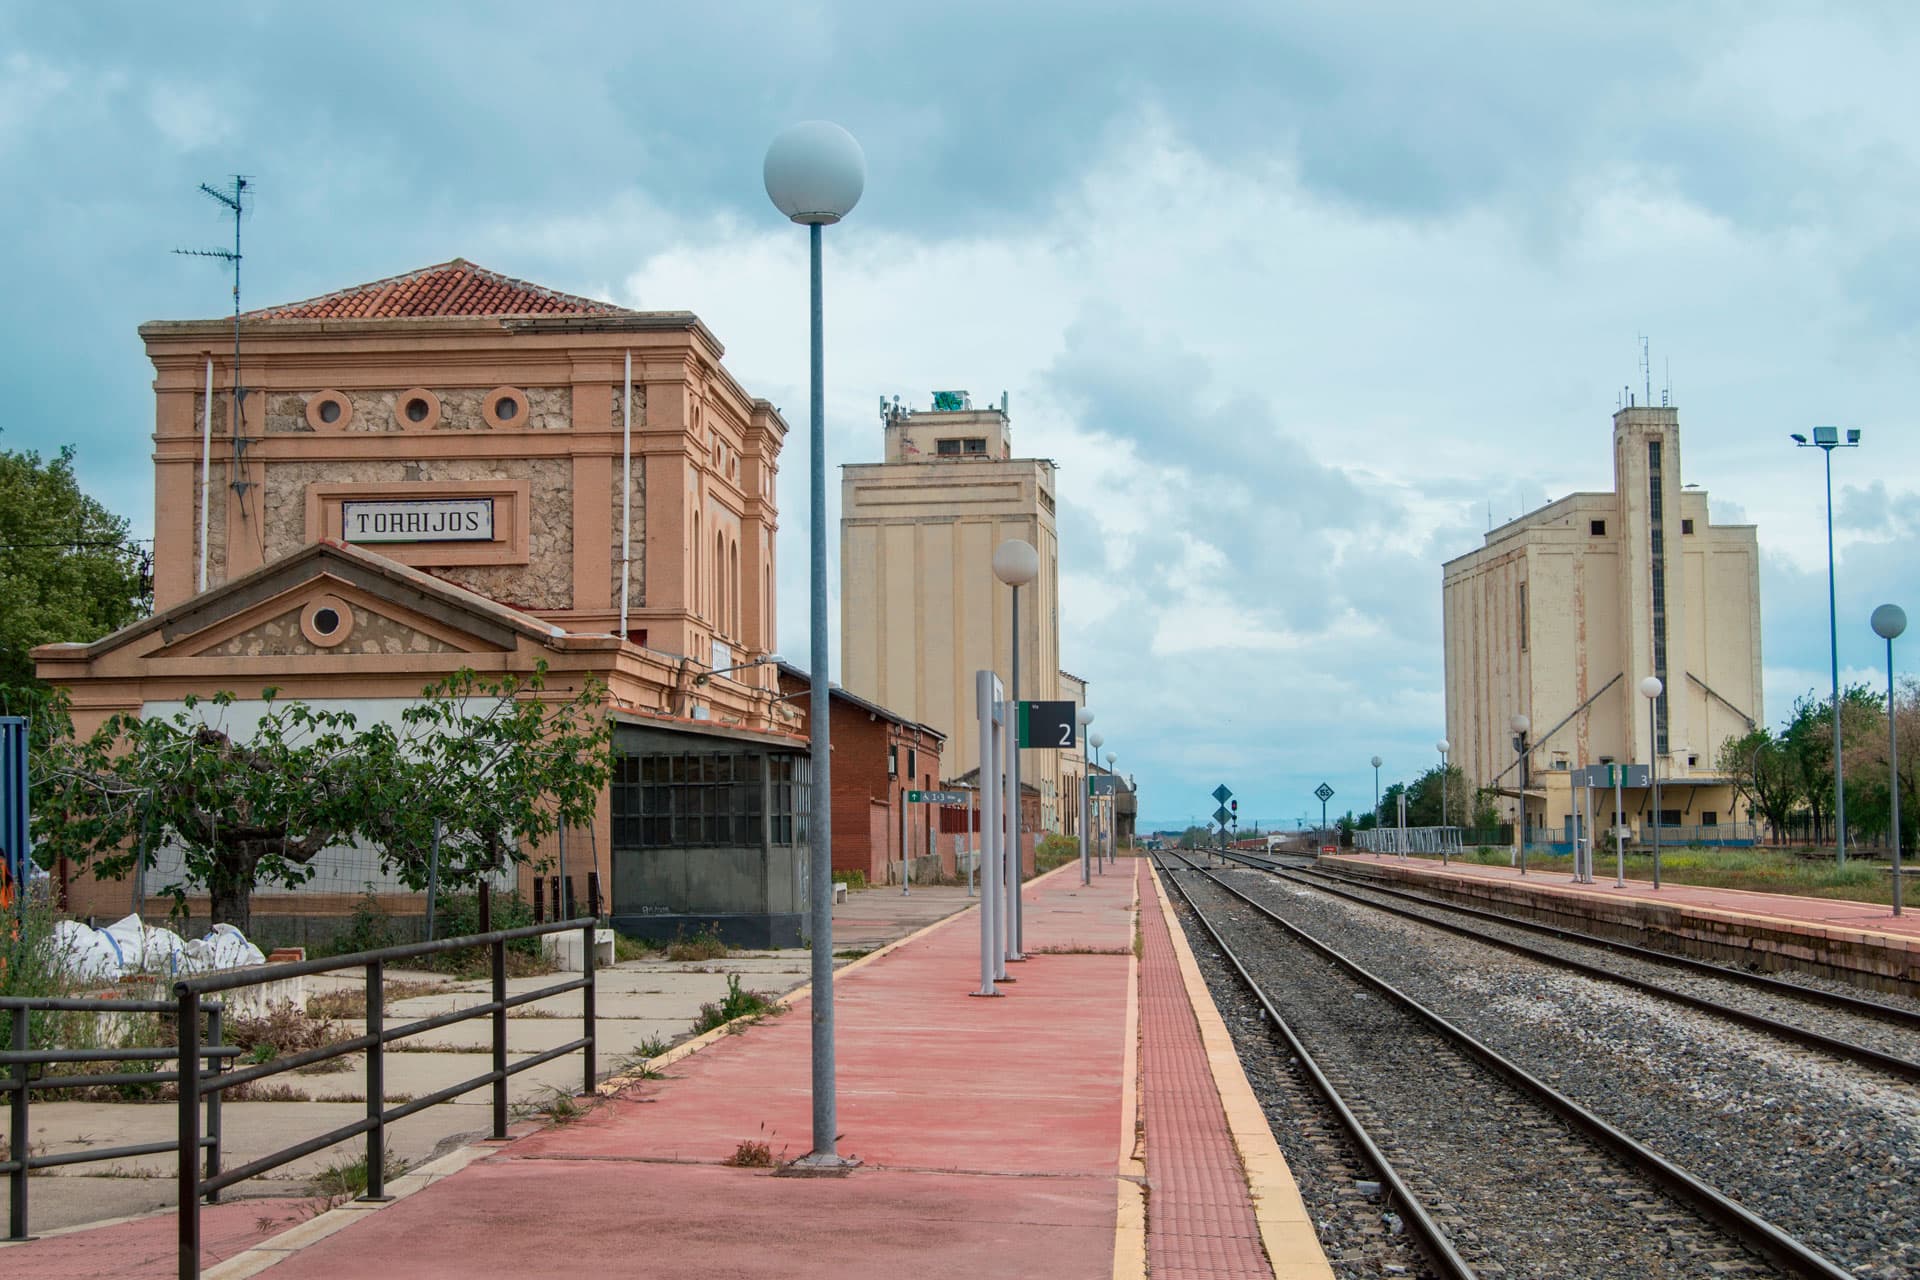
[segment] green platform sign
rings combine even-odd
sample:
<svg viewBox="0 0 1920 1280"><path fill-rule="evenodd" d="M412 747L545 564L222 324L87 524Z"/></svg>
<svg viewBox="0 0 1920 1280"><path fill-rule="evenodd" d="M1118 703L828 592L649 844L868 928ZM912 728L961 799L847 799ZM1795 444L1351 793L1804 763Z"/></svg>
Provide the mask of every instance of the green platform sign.
<svg viewBox="0 0 1920 1280"><path fill-rule="evenodd" d="M1070 701L1024 701L1018 702L1018 746L1025 748L1077 748L1077 735L1076 704Z"/></svg>
<svg viewBox="0 0 1920 1280"><path fill-rule="evenodd" d="M923 803L941 805L964 805L968 803L968 793L963 791L908 790L905 797L909 803Z"/></svg>

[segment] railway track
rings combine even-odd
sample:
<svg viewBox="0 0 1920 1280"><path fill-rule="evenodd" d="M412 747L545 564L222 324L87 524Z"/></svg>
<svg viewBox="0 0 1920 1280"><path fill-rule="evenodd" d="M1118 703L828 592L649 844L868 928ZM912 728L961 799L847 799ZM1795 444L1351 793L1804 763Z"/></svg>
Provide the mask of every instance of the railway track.
<svg viewBox="0 0 1920 1280"><path fill-rule="evenodd" d="M1813 1048L1903 1079L1920 1081L1920 1012L1845 993L1830 991L1460 904L1309 865L1296 865L1246 854L1232 854L1231 860L1363 905L1624 986L1766 1032L1787 1042ZM1527 943L1517 934L1551 938L1549 947ZM1595 952L1606 954L1610 964L1595 963Z"/></svg>
<svg viewBox="0 0 1920 1280"><path fill-rule="evenodd" d="M1165 877L1312 1078L1379 1176L1438 1276L1625 1277L1770 1275L1844 1277L1850 1272L1631 1137L1426 1006L1186 858L1172 854L1159 861Z"/></svg>
<svg viewBox="0 0 1920 1280"><path fill-rule="evenodd" d="M1808 1047L1908 1080L1920 1081L1920 1016L1904 1009L1798 985L1502 915L1314 869L1294 867L1247 855L1232 855L1233 861L1356 903L1714 1015L1760 1030L1787 1042ZM1612 953L1616 963L1607 966L1581 956L1597 947ZM1551 937L1558 946L1537 946L1510 935L1532 933ZM1797 1021L1778 1016L1778 1001L1788 1000L1800 1015ZM1759 1000L1741 994L1743 989L1765 992ZM1674 986L1671 979L1684 974L1684 986ZM1768 1012L1754 1006L1764 1001Z"/></svg>

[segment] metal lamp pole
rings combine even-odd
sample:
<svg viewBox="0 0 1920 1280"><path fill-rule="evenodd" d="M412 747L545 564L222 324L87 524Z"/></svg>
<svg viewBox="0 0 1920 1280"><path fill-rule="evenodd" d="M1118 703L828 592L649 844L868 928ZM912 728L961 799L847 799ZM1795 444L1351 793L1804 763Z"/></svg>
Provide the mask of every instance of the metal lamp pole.
<svg viewBox="0 0 1920 1280"><path fill-rule="evenodd" d="M860 145L840 125L812 120L786 129L770 143L763 165L763 181L770 200L791 220L809 227L810 253L810 710L809 879L810 883L812 1151L795 1164L805 1168L836 1170L853 1163L837 1154L831 898L830 683L827 670L828 654L822 254L822 226L839 222L856 205L864 189L865 161Z"/></svg>
<svg viewBox="0 0 1920 1280"><path fill-rule="evenodd" d="M1117 854L1117 820L1118 796L1117 775L1114 770L1117 757L1112 753L1107 753L1104 758L1108 769L1109 776L1115 779L1114 787L1109 796L1108 824L1103 849L1109 866L1113 865Z"/></svg>
<svg viewBox="0 0 1920 1280"><path fill-rule="evenodd" d="M1523 714L1516 714L1511 718L1510 725L1515 734L1515 748L1518 755L1519 776L1518 795L1518 863L1521 876L1526 874L1526 859L1529 822L1526 798L1528 766L1526 736L1530 729L1530 718Z"/></svg>
<svg viewBox="0 0 1920 1280"><path fill-rule="evenodd" d="M1659 755L1657 741L1657 703L1664 686L1658 677L1649 675L1639 682L1639 690L1648 701L1650 740L1650 774L1652 798L1652 845L1653 885L1656 890L1661 887L1660 831L1661 814L1660 805Z"/></svg>
<svg viewBox="0 0 1920 1280"><path fill-rule="evenodd" d="M1450 742L1443 738L1436 743L1436 749L1440 756L1442 776L1442 807L1439 837L1443 863L1443 867L1448 865L1447 835L1449 827L1448 781L1448 757L1450 750Z"/></svg>
<svg viewBox="0 0 1920 1280"><path fill-rule="evenodd" d="M1892 644L1904 631L1906 624L1905 612L1898 606L1889 603L1877 607L1871 616L1871 626L1875 633L1886 641L1888 678L1889 755L1889 784L1891 809L1892 863L1892 912L1896 917L1902 913L1902 860L1900 840L1899 779L1897 759L1897 729Z"/></svg>
<svg viewBox="0 0 1920 1280"><path fill-rule="evenodd" d="M1091 790L1094 769L1098 767L1098 751L1105 741L1103 734L1095 732L1088 735L1088 768L1089 790ZM1099 814L1098 806L1090 803L1090 811L1094 821L1098 822ZM1095 866L1104 874L1105 867L1103 858L1096 856ZM1088 835L1092 837L1093 833L1090 828Z"/></svg>
<svg viewBox="0 0 1920 1280"><path fill-rule="evenodd" d="M1019 588L1034 581L1040 571L1037 549L1021 539L1008 539L997 548L992 559L992 568L996 577L1011 588L1011 682L1008 699L1013 709L1009 758L1010 785L1012 800L1009 816L1011 859L1007 879L1009 909L1009 961L1023 961L1023 915L1021 897L1023 866L1021 831L1020 750L1023 745L1019 740L1020 660Z"/></svg>
<svg viewBox="0 0 1920 1280"><path fill-rule="evenodd" d="M1380 770L1384 760L1378 755L1373 755L1371 759L1371 764L1375 773L1375 803L1374 807L1375 827L1378 828L1381 822L1380 809Z"/></svg>
<svg viewBox="0 0 1920 1280"><path fill-rule="evenodd" d="M1088 768L1080 792L1080 857L1083 886L1090 884L1090 854L1089 802L1092 774ZM1087 733L1087 727L1095 717L1093 711L1083 706L1075 713L1083 739ZM1089 757L1092 749L1089 742L1087 749Z"/></svg>
<svg viewBox="0 0 1920 1280"><path fill-rule="evenodd" d="M1791 437L1799 448L1813 447L1822 450L1825 462L1826 532L1829 583L1830 669L1832 684L1833 751L1835 800L1836 865L1844 865L1846 858L1846 831L1842 752L1841 707L1837 659L1837 620L1831 474L1831 455L1835 448L1860 446L1860 429L1847 429L1845 443L1841 443L1839 427L1817 425L1813 430L1813 439L1810 443L1803 434L1793 433Z"/></svg>

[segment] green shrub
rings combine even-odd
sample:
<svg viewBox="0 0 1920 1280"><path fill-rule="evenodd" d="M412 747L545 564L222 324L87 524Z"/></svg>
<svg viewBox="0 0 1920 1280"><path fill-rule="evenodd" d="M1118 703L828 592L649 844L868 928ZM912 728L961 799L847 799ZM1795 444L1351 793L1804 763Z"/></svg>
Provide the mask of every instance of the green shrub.
<svg viewBox="0 0 1920 1280"><path fill-rule="evenodd" d="M705 961L724 958L729 954L729 949L719 936L716 923L698 932L691 939L678 936L666 948L666 958L671 961Z"/></svg>
<svg viewBox="0 0 1920 1280"><path fill-rule="evenodd" d="M693 1031L697 1035L727 1024L737 1018L764 1015L776 1007L773 998L764 993L742 989L738 974L729 974L727 981L727 992L722 1001L703 1003L699 1016L695 1021Z"/></svg>
<svg viewBox="0 0 1920 1280"><path fill-rule="evenodd" d="M1080 843L1078 838L1051 833L1040 839L1036 849L1036 872L1044 872L1078 860L1080 853Z"/></svg>
<svg viewBox="0 0 1920 1280"><path fill-rule="evenodd" d="M351 916L347 927L339 933L325 949L326 955L339 955L378 950L396 945L391 918L382 905L372 885L368 883Z"/></svg>
<svg viewBox="0 0 1920 1280"><path fill-rule="evenodd" d="M436 915L436 936L447 938L481 933L478 893L452 894L439 903ZM487 948L479 947L437 953L411 962L419 968L469 977L490 973L491 964ZM490 927L494 930L518 929L535 923L531 904L517 892L492 894ZM514 977L547 970L539 937L515 939L506 944L509 975Z"/></svg>
<svg viewBox="0 0 1920 1280"><path fill-rule="evenodd" d="M836 882L845 884L850 892L864 891L870 886L865 870L855 869L834 872L833 878Z"/></svg>

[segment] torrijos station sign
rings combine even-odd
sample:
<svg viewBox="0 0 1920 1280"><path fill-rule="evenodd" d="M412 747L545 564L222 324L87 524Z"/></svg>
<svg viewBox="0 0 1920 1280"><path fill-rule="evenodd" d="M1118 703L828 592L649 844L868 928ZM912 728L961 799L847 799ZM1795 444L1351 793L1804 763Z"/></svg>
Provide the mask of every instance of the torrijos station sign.
<svg viewBox="0 0 1920 1280"><path fill-rule="evenodd" d="M494 537L494 499L484 497L406 500L347 500L340 506L343 538L351 543L381 543L435 541L491 541Z"/></svg>

